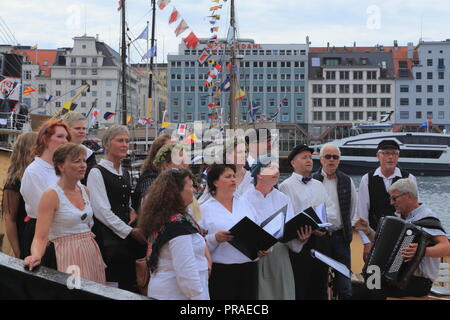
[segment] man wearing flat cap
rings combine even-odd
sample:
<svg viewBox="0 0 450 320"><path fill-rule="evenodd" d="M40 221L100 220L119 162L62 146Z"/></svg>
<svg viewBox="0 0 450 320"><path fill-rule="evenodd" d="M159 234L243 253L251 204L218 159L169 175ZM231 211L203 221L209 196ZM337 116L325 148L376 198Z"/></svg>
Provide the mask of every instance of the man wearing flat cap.
<svg viewBox="0 0 450 320"><path fill-rule="evenodd" d="M288 162L294 170L291 176L282 182L278 189L289 197L293 205L295 215L310 207L315 207L324 203L328 214L335 215L335 205L328 195L326 189L320 181L311 178L311 173L313 169L312 149L305 145L297 145L291 152L288 157ZM289 252L294 275L296 300L327 300L327 285L328 269L326 265L313 258L310 253L310 249L317 249L318 251L327 253L329 245L329 238L326 233L315 230L309 238L304 244L302 249L299 253Z"/></svg>
<svg viewBox="0 0 450 320"><path fill-rule="evenodd" d="M397 168L400 151L400 145L394 140L383 140L378 144L376 156L380 164L378 168L369 172L362 177L359 187L358 196L358 215L368 221L371 228L375 230L377 229L380 218L384 216L393 216L395 212L395 207L390 202L389 189L393 183L402 178L409 178L416 183L416 178L404 170ZM364 245L363 257L365 261L370 251L372 245L370 241L363 232L358 232Z"/></svg>

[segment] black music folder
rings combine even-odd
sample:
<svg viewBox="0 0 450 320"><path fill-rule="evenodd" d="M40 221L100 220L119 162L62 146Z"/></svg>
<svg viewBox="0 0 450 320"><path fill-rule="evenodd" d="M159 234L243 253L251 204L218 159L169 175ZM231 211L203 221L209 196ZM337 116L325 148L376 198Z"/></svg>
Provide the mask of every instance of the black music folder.
<svg viewBox="0 0 450 320"><path fill-rule="evenodd" d="M304 226L310 226L313 231L320 228L325 228L332 225L327 222L327 218L325 205L321 204L315 208L310 207L301 212L288 221L285 225L284 231L284 235L282 238L282 242L287 242L294 239L298 238L297 230Z"/></svg>
<svg viewBox="0 0 450 320"><path fill-rule="evenodd" d="M286 217L287 205L273 214L260 225L257 224L247 217L245 217L241 220L229 230L235 238L231 241L229 241L230 244L240 251L250 259L254 261L257 257L258 251L265 251L272 247L279 239L283 233L285 218Z"/></svg>

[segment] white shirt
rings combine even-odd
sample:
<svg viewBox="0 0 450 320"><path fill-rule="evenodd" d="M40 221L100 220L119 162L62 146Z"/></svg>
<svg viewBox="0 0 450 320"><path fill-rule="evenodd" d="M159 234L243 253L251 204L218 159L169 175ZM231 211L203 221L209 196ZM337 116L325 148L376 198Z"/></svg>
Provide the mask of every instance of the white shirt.
<svg viewBox="0 0 450 320"><path fill-rule="evenodd" d="M179 236L171 240L162 247L160 253L156 272L152 273L150 279L148 289L148 296L160 300L209 300L208 277L208 262L205 256L205 250L206 244L204 239L199 233Z"/></svg>
<svg viewBox="0 0 450 320"><path fill-rule="evenodd" d="M84 187L79 182L78 185L81 189L82 195L84 202L84 208L81 210L72 204L58 184L53 185L49 189L55 190L59 199L59 208L55 213L50 228L48 237L50 241L58 238L81 233L90 232L93 225L93 213L88 196Z"/></svg>
<svg viewBox="0 0 450 320"><path fill-rule="evenodd" d="M28 217L36 219L38 215L39 202L44 191L50 186L56 183L59 179L55 172L54 166L41 159L40 157L35 157L33 162L25 168L24 174L22 178L20 192L24 199L26 212Z"/></svg>
<svg viewBox="0 0 450 320"><path fill-rule="evenodd" d="M94 152L94 151L84 145L82 145L86 150L86 159L88 159Z"/></svg>
<svg viewBox="0 0 450 320"><path fill-rule="evenodd" d="M294 172L292 175L280 184L279 190L289 197L293 205L295 215L310 207L317 206L321 204L325 204L328 218L328 216L336 216L336 206L328 195L326 189L320 181L312 179L306 184L302 182L303 176Z"/></svg>
<svg viewBox="0 0 450 320"><path fill-rule="evenodd" d="M343 228L342 219L337 188L337 176L333 179L329 179L326 174L322 169L322 174L324 178L322 183L326 189L327 193L331 200L335 205L335 210L329 213L327 212L327 218L329 223L334 224L329 229L333 231L339 230ZM351 187L351 198L350 217L350 221L352 221L355 215L357 207L357 194L355 186L353 181L350 177Z"/></svg>
<svg viewBox="0 0 450 320"><path fill-rule="evenodd" d="M362 178L359 186L358 193L358 200L357 209L358 215L368 221L369 221L369 216L370 200L368 184L368 174L365 174ZM389 192L389 188L391 187L393 179L396 177L403 177L399 168L395 168L394 172L390 177L386 177L382 174L380 166L374 171L374 176L378 176L382 178L386 188L386 191ZM361 231L359 233L361 240L364 244L370 243L370 239ZM410 173L408 178L417 184L416 178Z"/></svg>
<svg viewBox="0 0 450 320"><path fill-rule="evenodd" d="M233 198L233 207L232 212L228 211L219 201L212 197L200 207L203 216L200 222L200 226L208 231L206 238L213 262L224 264L237 264L251 262L251 260L233 246L227 242L220 243L216 241L215 234L220 231L227 231L229 230L242 219L246 216L256 223L258 223L257 215L255 210L247 200L240 198Z"/></svg>
<svg viewBox="0 0 450 320"><path fill-rule="evenodd" d="M424 277L429 279L433 281L438 277L439 269L440 258L423 257L423 258L414 274L416 276ZM433 217L438 218L436 214L428 208L422 204L417 208L409 213L405 220L407 222L412 222L417 221L426 217ZM440 230L434 229L423 228L423 230L431 235L432 237L437 236L446 236L446 234Z"/></svg>
<svg viewBox="0 0 450 320"><path fill-rule="evenodd" d="M253 188L249 190L243 195L243 199L246 199L253 206L257 213L258 221L262 222L268 218L277 211L287 205L286 219L285 222L289 221L291 219L295 216L294 213L293 206L288 196L281 192L275 188L268 194L264 198L264 196L260 191L253 187ZM297 239L293 239L286 244L291 248L291 250L297 253L300 252L303 247L303 243L302 243Z"/></svg>
<svg viewBox="0 0 450 320"><path fill-rule="evenodd" d="M116 215L112 212L110 202L109 202L102 174L101 174L100 170L94 167L91 170L88 176L87 186L90 191L91 199L91 204L96 218L121 238L124 239L129 235L133 228L124 222ZM113 163L107 160L103 159L98 163L110 172L118 176L122 176L122 167L120 167L118 172L114 167Z"/></svg>
<svg viewBox="0 0 450 320"><path fill-rule="evenodd" d="M253 187L253 182L252 184L253 178L251 177L251 173L250 171L246 171L242 180L237 187L235 192L234 193L234 197L238 198L240 197ZM209 191L209 188L207 184L202 194L199 198L198 201L199 205L201 205L207 202L212 196Z"/></svg>

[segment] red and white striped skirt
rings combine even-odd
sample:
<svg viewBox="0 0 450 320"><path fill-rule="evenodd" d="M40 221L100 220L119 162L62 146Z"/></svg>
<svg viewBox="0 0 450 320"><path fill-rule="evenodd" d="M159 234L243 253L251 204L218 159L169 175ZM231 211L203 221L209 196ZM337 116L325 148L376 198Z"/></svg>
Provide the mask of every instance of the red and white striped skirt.
<svg viewBox="0 0 450 320"><path fill-rule="evenodd" d="M91 232L88 232L62 237L52 240L54 244L58 271L69 273L67 269L71 266L75 266L79 267L80 273L80 277L89 280L104 284L106 283L105 270L106 266L104 262L99 248L95 240L94 241L95 235Z"/></svg>

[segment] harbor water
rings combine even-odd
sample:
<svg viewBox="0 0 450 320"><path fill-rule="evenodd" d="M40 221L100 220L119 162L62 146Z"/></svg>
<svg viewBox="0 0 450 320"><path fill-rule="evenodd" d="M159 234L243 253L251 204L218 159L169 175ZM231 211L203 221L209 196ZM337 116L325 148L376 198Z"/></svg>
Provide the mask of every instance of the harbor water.
<svg viewBox="0 0 450 320"><path fill-rule="evenodd" d="M419 201L425 204L437 214L443 225L443 226L448 234L450 231L450 177L416 176L419 190ZM356 188L358 188L362 176L351 176L355 184ZM283 173L280 178L280 182L290 176L290 174Z"/></svg>

